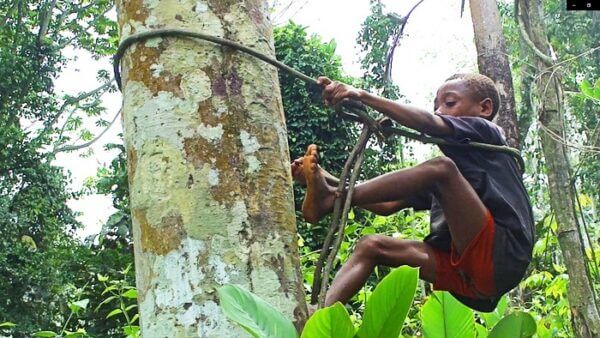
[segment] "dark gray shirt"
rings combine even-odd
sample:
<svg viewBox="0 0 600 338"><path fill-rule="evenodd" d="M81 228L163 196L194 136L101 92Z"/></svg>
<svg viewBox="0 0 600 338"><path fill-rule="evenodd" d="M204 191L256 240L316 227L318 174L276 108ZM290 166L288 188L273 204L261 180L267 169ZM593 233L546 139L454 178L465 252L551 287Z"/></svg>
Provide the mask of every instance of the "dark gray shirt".
<svg viewBox="0 0 600 338"><path fill-rule="evenodd" d="M515 264L526 267L531 259L531 254L534 241L534 224L530 202L516 160L509 154L473 148L468 148L448 146L440 146L441 151L455 162L459 170L474 189L484 204L491 212L497 229L496 233L494 259L495 265L502 264ZM445 122L453 128L453 135L444 138L449 141L461 143L476 142L498 145L507 145L502 132L496 124L479 117L456 117L439 115ZM431 211L431 233L425 240L428 244L443 250L450 250L451 239L447 223L438 200L432 195L428 197L422 196L414 199L414 207L422 209L428 204Z"/></svg>

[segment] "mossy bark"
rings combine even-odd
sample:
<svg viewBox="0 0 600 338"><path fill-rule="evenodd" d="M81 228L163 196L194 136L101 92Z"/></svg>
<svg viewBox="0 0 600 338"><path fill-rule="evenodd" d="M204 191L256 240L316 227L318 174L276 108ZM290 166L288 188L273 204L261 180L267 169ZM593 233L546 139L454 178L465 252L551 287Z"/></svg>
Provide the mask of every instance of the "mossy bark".
<svg viewBox="0 0 600 338"><path fill-rule="evenodd" d="M260 61L231 49L201 41L166 37L153 39L132 46L123 58L123 120L128 161L141 330L144 336L161 337L221 337L244 336L243 331L228 321L219 309L216 289L227 282L241 285L262 297L301 326L307 316L300 272L286 130L276 69ZM233 40L274 56L272 32L265 2L258 0L235 1L161 0L119 0L117 4L121 38L144 31L162 28L179 28L211 34Z"/></svg>
<svg viewBox="0 0 600 338"><path fill-rule="evenodd" d="M572 318L572 328L577 337L600 337L600 316L598 312L597 303L586 261L585 247L579 230L575 206L576 198L571 182L570 167L568 161L568 151L562 140L566 139L563 112L563 93L562 84L558 75L550 70L554 65L548 58L544 60L537 51L534 55L535 64L539 77L535 87L537 96L540 100L537 113L541 127L539 131L542 149L547 167L550 198L551 205L555 215L558 227L558 239L567 269L569 277L568 297ZM545 33L545 27L543 19L543 3L539 0L521 0L519 8L523 24L523 31L527 33L532 45L547 56L551 55L549 42Z"/></svg>
<svg viewBox="0 0 600 338"><path fill-rule="evenodd" d="M470 6L471 16L474 29L475 42L478 56L478 64L479 72L493 79L499 91L501 100L499 111L495 119L496 123L502 127L505 132L506 140L511 147L520 148L520 138L515 103L513 84L510 66L506 49L505 39L502 30L502 26L496 0L470 0Z"/></svg>

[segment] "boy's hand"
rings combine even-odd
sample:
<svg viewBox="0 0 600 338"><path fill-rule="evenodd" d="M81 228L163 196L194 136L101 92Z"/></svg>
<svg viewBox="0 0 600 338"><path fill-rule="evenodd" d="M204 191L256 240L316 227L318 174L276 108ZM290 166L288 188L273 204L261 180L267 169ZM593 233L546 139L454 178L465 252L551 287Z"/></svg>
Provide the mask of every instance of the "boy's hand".
<svg viewBox="0 0 600 338"><path fill-rule="evenodd" d="M326 77L319 77L317 80L317 84L323 88L323 92L322 94L326 105L333 106L337 104L341 101L345 99L353 99L360 100L361 90L358 89L346 84L337 81L333 81Z"/></svg>

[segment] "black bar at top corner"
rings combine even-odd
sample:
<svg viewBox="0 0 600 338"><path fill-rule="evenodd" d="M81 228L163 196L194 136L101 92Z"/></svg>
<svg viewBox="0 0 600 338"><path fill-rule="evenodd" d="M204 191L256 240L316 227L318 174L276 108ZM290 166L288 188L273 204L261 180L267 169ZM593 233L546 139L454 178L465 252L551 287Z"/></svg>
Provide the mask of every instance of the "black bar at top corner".
<svg viewBox="0 0 600 338"><path fill-rule="evenodd" d="M600 10L600 0L567 0L567 10Z"/></svg>

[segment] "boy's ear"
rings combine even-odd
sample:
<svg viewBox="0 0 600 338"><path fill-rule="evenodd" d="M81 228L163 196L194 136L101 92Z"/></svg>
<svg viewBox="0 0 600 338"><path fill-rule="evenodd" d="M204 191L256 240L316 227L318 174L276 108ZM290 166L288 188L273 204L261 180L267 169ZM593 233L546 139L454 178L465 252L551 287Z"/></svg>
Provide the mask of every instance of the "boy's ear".
<svg viewBox="0 0 600 338"><path fill-rule="evenodd" d="M492 98L485 98L484 100L480 101L480 117L482 117L488 119L492 116L493 110L493 103L491 99Z"/></svg>

